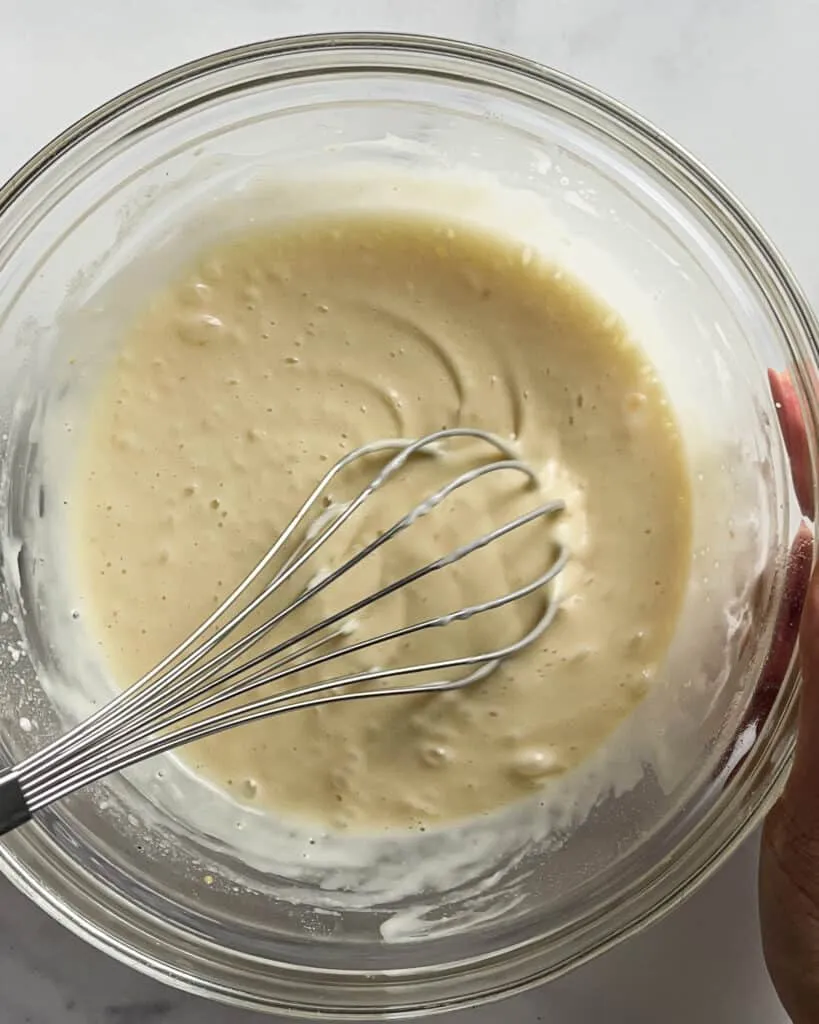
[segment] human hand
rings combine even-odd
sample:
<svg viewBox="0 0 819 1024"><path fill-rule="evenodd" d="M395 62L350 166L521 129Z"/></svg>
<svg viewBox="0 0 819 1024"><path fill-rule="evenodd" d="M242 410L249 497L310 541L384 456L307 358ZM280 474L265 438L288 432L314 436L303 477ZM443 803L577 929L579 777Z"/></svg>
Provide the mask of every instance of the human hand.
<svg viewBox="0 0 819 1024"><path fill-rule="evenodd" d="M807 580L813 554L812 531L804 525L797 536L789 568L785 611L774 647L783 654L780 659L789 659L801 607L799 634L802 681L797 744L794 761L783 795L768 816L763 832L759 882L762 941L769 972L779 995L794 1024L815 1024L819 1019L819 569ZM806 428L789 377L771 371L770 382L792 468L795 490L804 514L812 518L814 511ZM776 676L781 680L786 664L777 665Z"/></svg>

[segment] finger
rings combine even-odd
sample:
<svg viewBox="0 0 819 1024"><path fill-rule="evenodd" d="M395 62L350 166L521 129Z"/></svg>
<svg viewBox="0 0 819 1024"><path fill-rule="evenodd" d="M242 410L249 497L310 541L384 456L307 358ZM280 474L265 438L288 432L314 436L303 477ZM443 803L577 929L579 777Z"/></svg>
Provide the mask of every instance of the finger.
<svg viewBox="0 0 819 1024"><path fill-rule="evenodd" d="M806 425L800 409L797 393L789 374L781 373L771 369L768 373L770 390L775 403L785 445L790 460L795 492L803 513L811 519L814 514L814 506L810 454Z"/></svg>
<svg viewBox="0 0 819 1024"><path fill-rule="evenodd" d="M774 704L791 665L798 636L802 612L810 579L814 546L812 529L805 523L801 523L790 551L786 571L785 585L768 654L741 726L743 733L749 728L758 728L766 719ZM789 455L796 454L795 463L800 465L807 448L801 448L794 425L803 421L788 374L779 374L772 370L768 372L770 385ZM732 751L727 751L723 766L731 761ZM742 762L738 762L733 769L738 770Z"/></svg>
<svg viewBox="0 0 819 1024"><path fill-rule="evenodd" d="M744 736L749 728L758 729L766 722L788 673L793 657L799 632L800 619L810 578L814 544L811 531L807 524L802 524L793 543L789 558L784 590L768 655L746 712L743 717L739 732ZM732 750L728 749L720 766L725 767L732 759ZM732 773L740 769L742 760L733 765Z"/></svg>
<svg viewBox="0 0 819 1024"><path fill-rule="evenodd" d="M799 638L802 678L797 745L793 766L778 810L786 832L791 830L790 820L803 821L816 833L819 842L819 570L810 577L813 554L812 530L805 524L801 524L791 554L782 613L776 627L771 652L763 674L763 685L771 685L783 679L791 658L795 639L794 622L799 621ZM811 469L807 433L794 386L788 374L769 370L769 382L792 468L795 489L804 514L812 513Z"/></svg>

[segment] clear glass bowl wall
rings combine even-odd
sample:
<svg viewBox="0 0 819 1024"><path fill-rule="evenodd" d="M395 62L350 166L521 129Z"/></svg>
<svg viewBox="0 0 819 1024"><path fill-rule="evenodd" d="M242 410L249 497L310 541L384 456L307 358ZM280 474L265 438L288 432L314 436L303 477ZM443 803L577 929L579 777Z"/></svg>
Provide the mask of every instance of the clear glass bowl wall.
<svg viewBox="0 0 819 1024"><path fill-rule="evenodd" d="M486 867L481 915L472 915L473 878L440 893L406 897L395 905L329 912L307 882L295 902L285 897L275 873L255 871L202 837L167 845L174 824L147 813L138 790L118 778L51 808L0 846L0 863L6 875L45 909L102 949L166 981L236 1004L309 1016L413 1016L480 1003L556 975L639 928L695 886L751 827L775 793L791 754L798 675L793 662L775 686L760 677L783 592L785 555L799 519L766 382L765 367L791 370L809 427L815 493L819 410L808 380L817 367L817 329L812 314L777 253L737 203L699 166L663 136L615 103L556 73L498 53L443 41L373 35L285 40L232 51L180 68L112 101L54 141L0 191L0 532L4 541L0 629L0 756L10 764L38 748L66 725L43 682L65 671L39 612L38 551L29 525L39 512L37 428L71 372L58 322L69 294L83 294L83 276L101 285L207 203L246 184L298 166L351 167L363 162L421 172L461 165L538 194L558 212L565 227L610 254L646 297L669 343L654 356L677 404L694 408L703 432L742 435L768 474L761 512L768 525L768 557L756 594L753 635L692 750L691 765L669 792L648 777L628 792L607 797L557 848L533 843ZM382 941L380 927L395 914L427 913L430 900L457 925L418 941Z"/></svg>

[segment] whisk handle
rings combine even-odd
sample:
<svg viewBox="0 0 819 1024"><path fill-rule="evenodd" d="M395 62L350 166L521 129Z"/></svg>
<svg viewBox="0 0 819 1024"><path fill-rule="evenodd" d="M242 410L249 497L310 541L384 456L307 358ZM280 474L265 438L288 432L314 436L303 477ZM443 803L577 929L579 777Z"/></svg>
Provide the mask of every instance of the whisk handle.
<svg viewBox="0 0 819 1024"><path fill-rule="evenodd" d="M5 776L0 776L0 836L14 830L31 819L31 812L18 779L13 773Z"/></svg>

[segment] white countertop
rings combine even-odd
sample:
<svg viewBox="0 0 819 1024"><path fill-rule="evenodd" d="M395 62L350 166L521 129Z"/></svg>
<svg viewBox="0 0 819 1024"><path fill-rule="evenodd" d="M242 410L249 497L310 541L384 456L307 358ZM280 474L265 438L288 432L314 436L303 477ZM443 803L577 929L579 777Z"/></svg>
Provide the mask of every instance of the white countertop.
<svg viewBox="0 0 819 1024"><path fill-rule="evenodd" d="M210 51L273 36L312 31L379 29L448 35L513 50L578 76L633 106L702 158L755 213L793 266L812 300L819 303L819 206L814 201L819 138L817 125L819 4L809 0L681 0L449 0L147 0L24 0L0 0L0 179L10 173L37 148L85 111L147 76ZM786 1024L761 962L755 894L756 842L752 840L697 894L658 926L553 985L484 1011L446 1017L447 1024L491 1024L503 1018L515 1024L691 1024ZM260 1024L273 1018L239 1013L175 992L114 963L79 942L0 881L0 1020L5 1024Z"/></svg>

